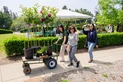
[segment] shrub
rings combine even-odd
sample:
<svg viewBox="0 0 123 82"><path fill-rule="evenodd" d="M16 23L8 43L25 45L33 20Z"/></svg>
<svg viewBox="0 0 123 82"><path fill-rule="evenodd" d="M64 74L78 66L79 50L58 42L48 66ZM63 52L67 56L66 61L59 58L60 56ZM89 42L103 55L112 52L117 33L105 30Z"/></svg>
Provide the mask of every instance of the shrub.
<svg viewBox="0 0 123 82"><path fill-rule="evenodd" d="M108 33L104 34L100 34L98 35L98 39L99 47L102 47L115 45L119 45L123 44L123 33Z"/></svg>
<svg viewBox="0 0 123 82"><path fill-rule="evenodd" d="M6 51L7 56L13 56L14 52L16 54L21 54L25 51L22 50L25 48L29 48L33 46L39 46L37 45L42 46L46 46L50 45L56 41L57 39L57 37L48 37L36 38L32 38L28 40L27 38L23 38L13 37L11 38L10 38L4 41L5 53ZM109 33L111 34L105 33L107 34L98 34L98 43L99 47L102 47L115 45L119 45L123 44L123 33ZM86 37L85 35L81 35L80 37L79 35L78 49L80 49L84 48L85 40L86 42ZM60 49L60 45L58 48L55 49L59 50Z"/></svg>
<svg viewBox="0 0 123 82"><path fill-rule="evenodd" d="M4 45L6 54L7 56L11 56L23 54L24 51L23 50L24 48L28 49L26 48L30 48L34 46L46 46L50 45L56 41L58 39L55 37L51 37L37 38L32 38L28 40L29 39L25 38L11 37L13 38L9 38L4 41Z"/></svg>
<svg viewBox="0 0 123 82"><path fill-rule="evenodd" d="M0 34L6 34L13 33L13 31L4 29L0 29Z"/></svg>
<svg viewBox="0 0 123 82"><path fill-rule="evenodd" d="M23 29L22 30L21 28L20 33L24 33L28 32L28 29L26 28Z"/></svg>

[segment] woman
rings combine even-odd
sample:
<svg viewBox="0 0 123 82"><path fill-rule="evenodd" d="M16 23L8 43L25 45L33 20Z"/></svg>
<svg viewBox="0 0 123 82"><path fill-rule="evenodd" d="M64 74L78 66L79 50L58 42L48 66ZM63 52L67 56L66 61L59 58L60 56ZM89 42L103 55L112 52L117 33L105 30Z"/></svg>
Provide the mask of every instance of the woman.
<svg viewBox="0 0 123 82"><path fill-rule="evenodd" d="M60 32L58 40L56 41L56 45L58 42L62 43L60 51L60 54L58 54L62 57L61 58L60 62L65 62L64 55L64 51L65 53L66 46L68 39L68 35L66 31L64 29L63 25L59 25L58 28L59 32Z"/></svg>
<svg viewBox="0 0 123 82"><path fill-rule="evenodd" d="M74 26L70 26L68 30L69 32L68 44L70 47L69 46L70 50L69 48L69 54L70 64L67 66L72 66L73 64L73 59L76 63L76 67L79 67L80 61L78 61L75 55L77 48L79 38L78 40L78 33L77 35L76 30Z"/></svg>
<svg viewBox="0 0 123 82"><path fill-rule="evenodd" d="M93 56L92 51L95 45L96 45L96 48L98 48L98 42L96 30L94 24L90 24L89 31L85 31L84 28L85 26L82 27L83 33L87 35L88 37L87 36L88 46L88 51L90 58L91 59L87 62L90 63L93 61Z"/></svg>

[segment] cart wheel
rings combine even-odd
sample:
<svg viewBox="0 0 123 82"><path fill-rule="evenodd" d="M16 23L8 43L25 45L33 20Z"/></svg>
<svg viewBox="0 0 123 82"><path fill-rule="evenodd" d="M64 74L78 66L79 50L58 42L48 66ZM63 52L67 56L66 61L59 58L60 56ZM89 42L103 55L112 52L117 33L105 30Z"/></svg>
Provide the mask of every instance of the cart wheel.
<svg viewBox="0 0 123 82"><path fill-rule="evenodd" d="M26 75L31 73L31 68L29 67L24 67L23 72L25 73L23 74L27 74Z"/></svg>
<svg viewBox="0 0 123 82"><path fill-rule="evenodd" d="M57 61L53 58L52 58L48 60L47 63L47 67L50 69L54 69L57 65Z"/></svg>
<svg viewBox="0 0 123 82"><path fill-rule="evenodd" d="M31 66L27 63L23 63L22 67L24 68L25 67L29 67Z"/></svg>

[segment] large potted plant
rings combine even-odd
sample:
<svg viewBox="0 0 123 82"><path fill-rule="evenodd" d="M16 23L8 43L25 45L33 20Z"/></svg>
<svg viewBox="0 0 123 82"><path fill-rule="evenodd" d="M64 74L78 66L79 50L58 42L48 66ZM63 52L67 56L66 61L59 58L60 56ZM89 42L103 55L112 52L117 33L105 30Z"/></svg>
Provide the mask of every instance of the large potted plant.
<svg viewBox="0 0 123 82"><path fill-rule="evenodd" d="M37 25L43 25L43 30L44 33L43 33L45 37L45 30L44 27L46 27L46 25L54 21L56 17L56 14L58 10L55 8L48 7L44 6L42 7L40 12L40 14L38 10L40 6L37 4L36 4L32 7L28 8L21 6L22 12L22 13L21 17L23 21L27 24L28 24L28 34L30 31L30 27L32 27L32 26L36 28ZM34 49L36 48L37 50L37 47L35 47L31 44L30 44L29 39L28 37L28 45L32 45L30 46L32 47L29 46L28 48L24 48L25 57L28 59L30 59L34 57L32 56L36 53ZM27 44L25 42L24 40L24 44Z"/></svg>
<svg viewBox="0 0 123 82"><path fill-rule="evenodd" d="M28 36L30 32L32 27L36 27L38 23L39 25L40 23L40 19L39 14L41 13L38 12L38 8L41 7L37 4L36 4L32 7L28 8L21 6L20 7L22 10L21 20L22 20L28 25L27 29L28 27L28 34L27 32ZM40 47L35 46L37 45L31 44L33 43L29 40L29 36L28 38L28 41L24 41L24 54L26 59L32 59L34 54L36 53L36 50Z"/></svg>

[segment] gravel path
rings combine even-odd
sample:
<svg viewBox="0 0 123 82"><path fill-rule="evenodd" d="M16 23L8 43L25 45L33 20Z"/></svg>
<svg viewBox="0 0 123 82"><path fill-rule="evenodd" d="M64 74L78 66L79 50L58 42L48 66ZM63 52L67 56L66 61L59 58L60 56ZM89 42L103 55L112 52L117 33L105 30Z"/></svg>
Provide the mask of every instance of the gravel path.
<svg viewBox="0 0 123 82"><path fill-rule="evenodd" d="M111 63L103 63L99 65L91 67L84 67L82 68L77 70L73 70L68 72L63 73L50 76L46 76L44 79L43 77L44 81L39 81L42 82L123 82L123 60L121 60ZM66 79L68 81L65 81ZM64 81L62 81L63 79Z"/></svg>

